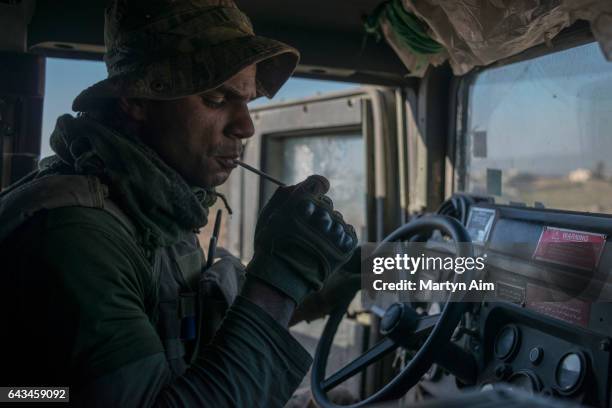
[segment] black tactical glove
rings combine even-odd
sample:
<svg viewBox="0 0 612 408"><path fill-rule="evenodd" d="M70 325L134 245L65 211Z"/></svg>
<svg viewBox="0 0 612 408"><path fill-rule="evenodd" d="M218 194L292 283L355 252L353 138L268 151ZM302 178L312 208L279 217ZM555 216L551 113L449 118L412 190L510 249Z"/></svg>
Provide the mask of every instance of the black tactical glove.
<svg viewBox="0 0 612 408"><path fill-rule="evenodd" d="M352 226L345 223L340 213L333 210L333 202L325 194L329 189L328 179L314 174L298 185L286 187L279 187L262 211L258 220L255 233L255 255L247 267L247 276L256 277L289 296L298 304L307 294L321 289L326 279L342 265L349 260L357 243L356 235Z"/></svg>
<svg viewBox="0 0 612 408"><path fill-rule="evenodd" d="M291 320L290 325L305 321L309 322L327 316L338 306L349 304L356 294L361 288L361 248L355 249L351 258L336 272L327 280L321 290L306 296L303 301L296 309Z"/></svg>

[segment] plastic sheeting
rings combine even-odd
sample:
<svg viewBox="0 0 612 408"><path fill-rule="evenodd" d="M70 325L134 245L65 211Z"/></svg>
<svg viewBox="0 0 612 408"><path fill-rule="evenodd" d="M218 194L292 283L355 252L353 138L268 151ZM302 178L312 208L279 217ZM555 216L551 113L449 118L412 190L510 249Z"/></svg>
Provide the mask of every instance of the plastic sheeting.
<svg viewBox="0 0 612 408"><path fill-rule="evenodd" d="M607 60L612 62L612 1L608 0L564 0L564 6L575 19L581 19L589 21L591 25L591 29L595 37L599 43L604 54Z"/></svg>
<svg viewBox="0 0 612 408"><path fill-rule="evenodd" d="M448 58L456 75L463 75L476 66L483 66L517 54L533 46L552 41L558 33L579 19L587 20L607 59L612 61L612 1L608 0L458 0L454 1L442 0L402 0L405 9L420 18L429 26L430 36L444 46L447 51L431 56L416 55L402 46L388 21L382 21L382 29L388 42L411 72L411 75L423 76L429 64L437 65Z"/></svg>

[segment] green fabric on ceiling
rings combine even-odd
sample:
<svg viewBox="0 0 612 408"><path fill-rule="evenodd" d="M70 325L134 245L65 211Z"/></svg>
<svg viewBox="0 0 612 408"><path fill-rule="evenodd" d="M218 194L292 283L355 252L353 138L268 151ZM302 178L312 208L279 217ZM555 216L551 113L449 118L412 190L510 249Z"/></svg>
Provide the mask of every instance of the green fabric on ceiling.
<svg viewBox="0 0 612 408"><path fill-rule="evenodd" d="M406 11L403 6L401 0L391 0L380 4L366 20L364 26L366 33L374 36L378 41L383 37L382 33L381 24L383 18L386 18L390 25L404 45L413 53L419 55L428 55L437 54L443 51L444 47L433 39L427 33L427 25L416 17L415 15Z"/></svg>

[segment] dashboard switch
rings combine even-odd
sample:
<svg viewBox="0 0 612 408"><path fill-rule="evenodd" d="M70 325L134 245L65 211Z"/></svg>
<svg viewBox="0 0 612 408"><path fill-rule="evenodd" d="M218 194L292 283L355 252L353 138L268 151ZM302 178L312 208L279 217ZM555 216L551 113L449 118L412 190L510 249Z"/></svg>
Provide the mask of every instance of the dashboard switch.
<svg viewBox="0 0 612 408"><path fill-rule="evenodd" d="M529 351L529 358L530 362L534 365L538 365L542 360L544 352L542 348L538 346L533 348Z"/></svg>

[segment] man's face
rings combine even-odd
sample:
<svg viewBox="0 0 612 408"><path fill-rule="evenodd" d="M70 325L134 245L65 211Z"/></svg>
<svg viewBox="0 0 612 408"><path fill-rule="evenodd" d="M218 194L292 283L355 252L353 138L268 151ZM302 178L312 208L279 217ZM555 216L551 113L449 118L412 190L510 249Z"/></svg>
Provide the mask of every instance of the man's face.
<svg viewBox="0 0 612 408"><path fill-rule="evenodd" d="M226 181L235 165L232 161L240 156L243 139L251 137L254 132L253 124L246 104L256 96L256 65L251 65L232 77L221 86L212 91L171 101L150 101L146 106L145 113L146 117L143 123L143 136L148 144L153 147L166 163L173 168L190 184L201 187L212 187L220 185Z"/></svg>

